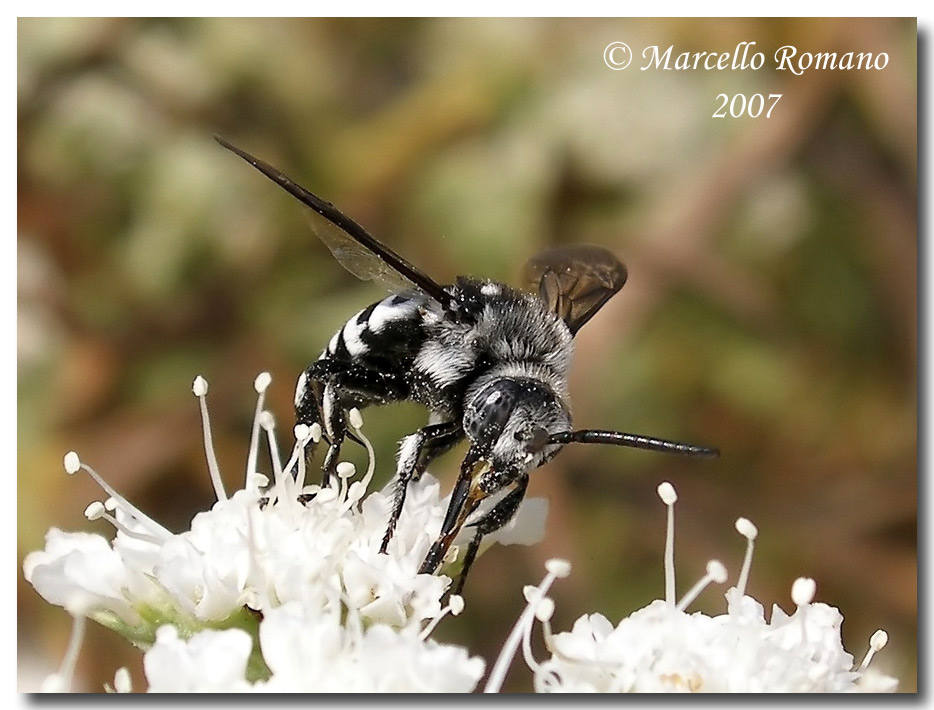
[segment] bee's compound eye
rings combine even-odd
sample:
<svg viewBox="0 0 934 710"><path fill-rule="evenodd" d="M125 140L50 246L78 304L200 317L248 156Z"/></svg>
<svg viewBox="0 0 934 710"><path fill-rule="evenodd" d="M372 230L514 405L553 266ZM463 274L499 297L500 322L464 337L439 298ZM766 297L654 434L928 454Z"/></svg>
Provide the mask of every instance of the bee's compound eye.
<svg viewBox="0 0 934 710"><path fill-rule="evenodd" d="M482 389L473 399L465 411L464 420L464 428L469 437L474 441L488 441L498 437L515 406L518 390L516 383L508 380L499 380Z"/></svg>

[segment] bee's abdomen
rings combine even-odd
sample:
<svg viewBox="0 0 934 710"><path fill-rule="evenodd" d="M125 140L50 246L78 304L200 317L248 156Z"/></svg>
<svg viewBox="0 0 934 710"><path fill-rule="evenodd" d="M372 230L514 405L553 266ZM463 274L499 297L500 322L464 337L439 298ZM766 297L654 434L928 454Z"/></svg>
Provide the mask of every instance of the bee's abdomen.
<svg viewBox="0 0 934 710"><path fill-rule="evenodd" d="M379 361L389 359L403 366L414 356L424 338L420 309L426 298L414 291L393 295L372 304L349 319L340 330L334 334L319 359L336 358L341 360L365 362L374 360Z"/></svg>

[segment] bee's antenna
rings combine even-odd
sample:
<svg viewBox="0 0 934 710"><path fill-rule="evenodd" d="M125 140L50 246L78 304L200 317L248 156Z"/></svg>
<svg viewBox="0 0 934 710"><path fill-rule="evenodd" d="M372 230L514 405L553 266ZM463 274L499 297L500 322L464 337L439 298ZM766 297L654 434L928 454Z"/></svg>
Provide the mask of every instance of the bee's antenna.
<svg viewBox="0 0 934 710"><path fill-rule="evenodd" d="M635 434L605 430L579 430L555 433L550 436L548 442L554 444L582 443L589 444L605 444L629 447L674 454L693 456L715 457L719 456L719 449L689 444Z"/></svg>

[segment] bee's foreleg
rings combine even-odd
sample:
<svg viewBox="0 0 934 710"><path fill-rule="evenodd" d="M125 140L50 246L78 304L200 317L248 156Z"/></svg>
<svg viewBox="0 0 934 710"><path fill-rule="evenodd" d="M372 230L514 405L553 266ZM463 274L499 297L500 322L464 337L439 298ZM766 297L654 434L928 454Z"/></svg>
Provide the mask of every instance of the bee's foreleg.
<svg viewBox="0 0 934 710"><path fill-rule="evenodd" d="M452 591L453 594L461 594L468 573L477 555L482 537L498 530L504 526L515 516L527 490L529 478L526 472L517 479L515 488L508 493L491 509L483 517L467 526L474 528L475 533L466 551L460 575Z"/></svg>

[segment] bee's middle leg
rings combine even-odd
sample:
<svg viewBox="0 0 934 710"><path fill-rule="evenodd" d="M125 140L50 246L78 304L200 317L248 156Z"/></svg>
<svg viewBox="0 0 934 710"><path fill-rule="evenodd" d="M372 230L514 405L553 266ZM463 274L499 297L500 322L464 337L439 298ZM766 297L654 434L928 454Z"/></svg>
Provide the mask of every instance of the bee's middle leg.
<svg viewBox="0 0 934 710"><path fill-rule="evenodd" d="M404 505L409 481L418 479L432 460L457 444L464 436L463 430L459 422L451 421L425 426L402 440L397 467L397 478L395 483L393 505L388 525L380 549L380 553L386 553L388 545L393 535Z"/></svg>

